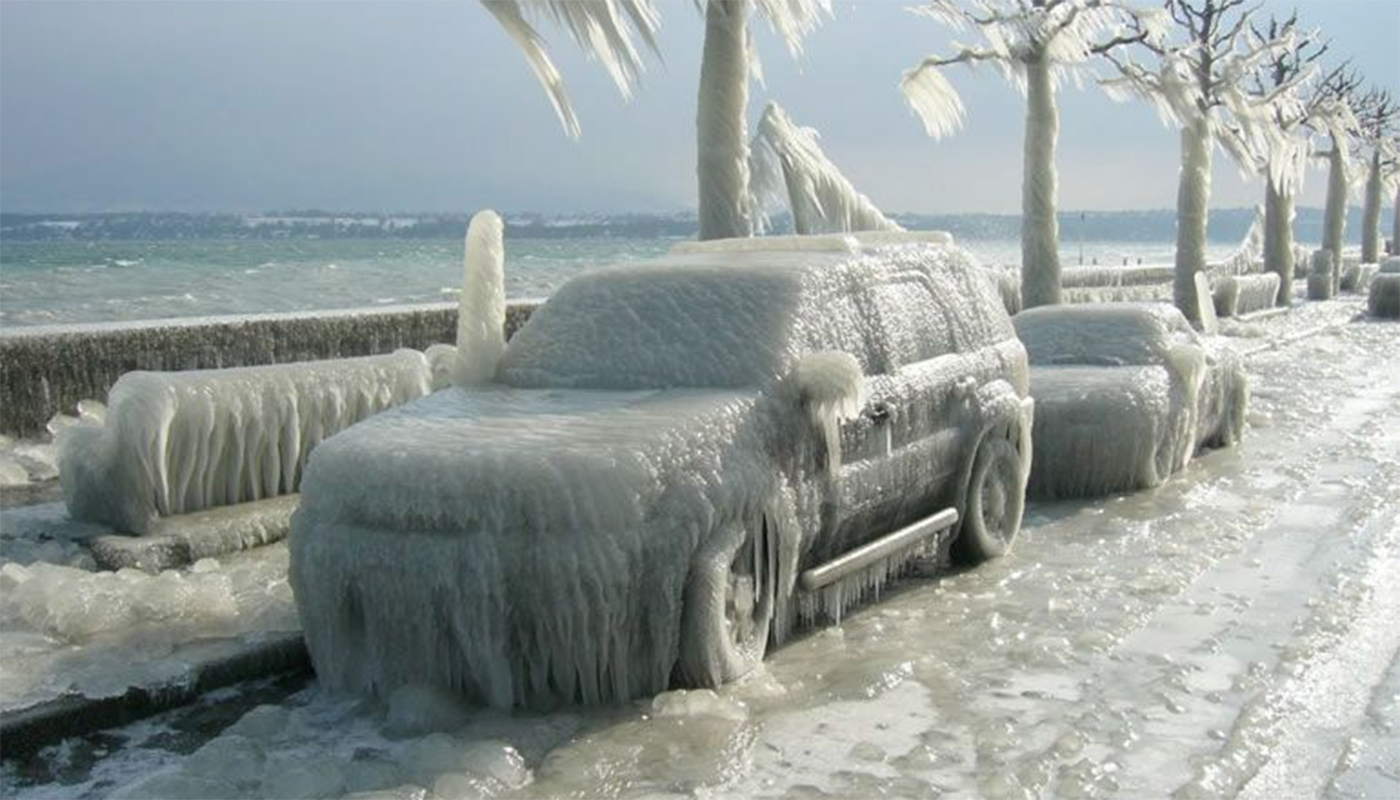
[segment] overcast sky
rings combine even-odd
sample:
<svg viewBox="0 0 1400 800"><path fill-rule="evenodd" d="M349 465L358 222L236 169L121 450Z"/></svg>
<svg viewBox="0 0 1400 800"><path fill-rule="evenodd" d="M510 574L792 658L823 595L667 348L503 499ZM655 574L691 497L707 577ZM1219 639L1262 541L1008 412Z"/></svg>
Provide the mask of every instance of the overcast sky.
<svg viewBox="0 0 1400 800"><path fill-rule="evenodd" d="M585 61L562 32L545 28L583 124L582 140L567 140L525 62L488 14L473 0L433 2L64 2L4 0L0 4L0 208L6 211L188 210L247 211L278 209L469 211L486 206L515 211L670 211L694 207L694 111L703 25L690 0L661 0L663 63L650 58L641 90L625 104L598 66ZM795 62L764 27L757 38L768 81L751 89L751 123L769 99L782 103L798 123L819 128L827 151L859 188L891 212L1018 211L1023 102L995 73L950 72L969 110L964 131L940 142L929 140L897 90L900 74L929 52L949 52L950 33L931 20L906 13L908 2L836 0L836 15L807 40L805 57ZM1060 200L1062 209L1168 208L1175 204L1178 139L1142 104L1118 105L1093 87L1063 95ZM1264 13L1299 9L1301 19L1330 35L1335 56L1348 56L1373 81L1400 97L1400 0L1266 0ZM1254 205L1263 191L1217 157L1214 207ZM1303 205L1320 205L1325 180L1314 171L1304 191Z"/></svg>

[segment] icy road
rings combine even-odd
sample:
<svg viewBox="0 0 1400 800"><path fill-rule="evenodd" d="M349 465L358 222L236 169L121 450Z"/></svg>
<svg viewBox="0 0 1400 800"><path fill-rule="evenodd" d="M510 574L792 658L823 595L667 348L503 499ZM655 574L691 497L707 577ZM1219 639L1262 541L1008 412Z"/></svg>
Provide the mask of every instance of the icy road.
<svg viewBox="0 0 1400 800"><path fill-rule="evenodd" d="M198 735L189 712L167 715L104 737L96 763L88 745L50 749L46 762L71 785L58 785L46 768L4 773L7 796L332 796L382 789L373 796L611 797L685 795L757 797L885 796L1086 797L1399 797L1400 784L1400 367L1400 325L1354 321L1248 358L1255 382L1252 426L1241 448L1206 453L1160 489L1099 501L1033 505L1014 553L972 571L907 584L883 601L773 653L759 673L718 693L674 692L621 709L507 716L408 702L390 712L303 689L283 693L224 730L235 715L212 716ZM1291 336L1351 316L1356 303L1318 303L1259 326ZM421 735L433 721L447 731Z"/></svg>

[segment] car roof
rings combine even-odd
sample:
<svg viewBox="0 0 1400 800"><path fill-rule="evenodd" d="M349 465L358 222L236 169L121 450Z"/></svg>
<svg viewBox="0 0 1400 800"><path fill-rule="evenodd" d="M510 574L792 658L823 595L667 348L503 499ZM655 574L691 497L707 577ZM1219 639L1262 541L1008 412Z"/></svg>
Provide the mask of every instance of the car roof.
<svg viewBox="0 0 1400 800"><path fill-rule="evenodd" d="M1169 303L1087 303L1043 306L1023 311L1011 320L1026 349L1031 364L1070 364L1131 365L1162 364L1172 348L1180 344L1196 343L1197 337L1180 311Z"/></svg>

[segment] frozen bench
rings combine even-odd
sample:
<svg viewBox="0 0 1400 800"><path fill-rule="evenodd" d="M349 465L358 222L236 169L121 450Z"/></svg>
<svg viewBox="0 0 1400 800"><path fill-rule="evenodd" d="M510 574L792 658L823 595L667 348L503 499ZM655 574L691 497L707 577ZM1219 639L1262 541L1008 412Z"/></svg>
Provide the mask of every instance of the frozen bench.
<svg viewBox="0 0 1400 800"><path fill-rule="evenodd" d="M1212 294L1217 316L1222 317L1235 317L1274 307L1278 294L1280 279L1277 273L1270 272L1256 274L1220 277L1215 281Z"/></svg>
<svg viewBox="0 0 1400 800"><path fill-rule="evenodd" d="M442 356L456 348L435 346L426 353L404 348L388 355L217 370L125 373L112 388L105 424L79 424L65 429L59 439L60 479L70 515L76 519L108 525L121 532L150 533L158 518L296 493L309 455L322 440L380 411L426 395L445 382Z"/></svg>

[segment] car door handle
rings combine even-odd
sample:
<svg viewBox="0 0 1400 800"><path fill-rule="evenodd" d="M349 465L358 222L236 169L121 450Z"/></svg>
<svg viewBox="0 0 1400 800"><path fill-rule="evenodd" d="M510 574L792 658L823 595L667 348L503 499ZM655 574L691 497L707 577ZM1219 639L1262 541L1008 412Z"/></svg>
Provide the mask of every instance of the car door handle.
<svg viewBox="0 0 1400 800"><path fill-rule="evenodd" d="M888 422L891 416L891 409L885 402L878 402L871 405L865 415L873 422L878 425Z"/></svg>

